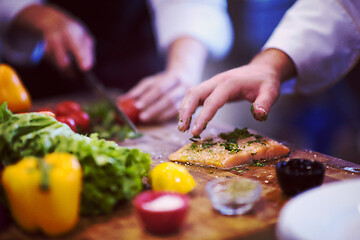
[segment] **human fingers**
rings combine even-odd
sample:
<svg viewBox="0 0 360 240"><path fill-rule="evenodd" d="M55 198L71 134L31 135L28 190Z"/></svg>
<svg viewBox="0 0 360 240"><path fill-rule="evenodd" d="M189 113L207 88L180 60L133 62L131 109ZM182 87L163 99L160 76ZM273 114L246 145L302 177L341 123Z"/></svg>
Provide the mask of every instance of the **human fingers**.
<svg viewBox="0 0 360 240"><path fill-rule="evenodd" d="M181 103L179 111L178 124L178 129L183 132L187 130L190 126L192 116L199 105L202 105L203 102L209 95L214 89L216 86L217 82L216 75L215 77L202 83L199 85L188 89Z"/></svg>
<svg viewBox="0 0 360 240"><path fill-rule="evenodd" d="M135 86L124 95L124 97L129 98L135 99L139 98L142 94L146 92L146 91L151 85L152 84L151 77L147 77L143 79Z"/></svg>
<svg viewBox="0 0 360 240"><path fill-rule="evenodd" d="M171 90L166 94L164 95L156 101L151 104L145 109L140 113L140 118L142 122L161 122L167 120L176 116L181 100L185 93L187 86L181 85Z"/></svg>
<svg viewBox="0 0 360 240"><path fill-rule="evenodd" d="M81 69L85 71L90 69L93 67L95 60L94 40L93 37L87 34L83 37L83 46L80 50L81 52L79 55L81 56L80 67Z"/></svg>
<svg viewBox="0 0 360 240"><path fill-rule="evenodd" d="M215 89L212 92L205 100L202 108L191 130L191 133L195 136L197 136L201 134L201 133L206 127L208 123L215 115L219 108L220 109L229 99L230 95L232 95L233 88L233 84L232 84L228 81L217 85Z"/></svg>
<svg viewBox="0 0 360 240"><path fill-rule="evenodd" d="M179 79L175 77L166 75L167 74L159 74L148 80L151 83L147 88L136 100L136 106L140 109L145 109L151 106L156 102L161 100L164 96L169 95L169 92L173 90L175 88L181 85L181 83Z"/></svg>
<svg viewBox="0 0 360 240"><path fill-rule="evenodd" d="M69 57L68 57L65 45L61 35L56 33L53 34L47 37L46 42L47 42L46 49L46 53L59 69L62 70L69 66L70 61Z"/></svg>
<svg viewBox="0 0 360 240"><path fill-rule="evenodd" d="M93 65L94 59L94 41L91 35L87 31L84 26L80 24L75 22L76 23L69 23L65 33L65 38L68 49L74 57L77 64L79 68L85 71L90 69Z"/></svg>
<svg viewBox="0 0 360 240"><path fill-rule="evenodd" d="M267 120L268 115L272 106L276 101L279 95L279 91L280 85L272 82L267 82L267 83L261 86L259 90L259 94L258 95L254 101L251 107L251 111L253 115L253 116L256 120L263 121Z"/></svg>

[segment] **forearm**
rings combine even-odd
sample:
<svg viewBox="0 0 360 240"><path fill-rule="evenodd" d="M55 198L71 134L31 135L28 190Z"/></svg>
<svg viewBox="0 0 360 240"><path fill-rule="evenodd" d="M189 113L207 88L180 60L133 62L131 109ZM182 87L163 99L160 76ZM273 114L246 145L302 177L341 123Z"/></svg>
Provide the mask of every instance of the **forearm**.
<svg viewBox="0 0 360 240"><path fill-rule="evenodd" d="M359 19L360 6L356 0L321 0L317 1L307 0L295 1L293 6L287 12L272 34L264 47L265 49L275 48L287 53L295 63L297 71L296 81L285 91L307 94L323 91L342 79L357 62L360 55L360 47L359 43L360 37L360 17Z"/></svg>
<svg viewBox="0 0 360 240"><path fill-rule="evenodd" d="M220 59L225 57L231 47L233 35L231 20L227 12L227 5L226 0L213 0L209 1L197 0L169 0L165 1L161 0L150 0L154 12L155 28L159 49L163 50L167 50L174 41L183 37L191 37L205 45L209 53L209 57L216 59Z"/></svg>
<svg viewBox="0 0 360 240"><path fill-rule="evenodd" d="M282 82L286 81L296 76L297 74L295 65L291 58L285 53L283 51L276 49L266 49L260 53L252 60L250 64L255 64L260 65L266 70L270 71L278 79Z"/></svg>
<svg viewBox="0 0 360 240"><path fill-rule="evenodd" d="M174 72L179 73L184 76L181 80L188 84L192 85L200 82L207 56L207 51L205 47L198 41L192 38L188 37L184 37L176 40L171 44L168 51L167 64L166 70Z"/></svg>

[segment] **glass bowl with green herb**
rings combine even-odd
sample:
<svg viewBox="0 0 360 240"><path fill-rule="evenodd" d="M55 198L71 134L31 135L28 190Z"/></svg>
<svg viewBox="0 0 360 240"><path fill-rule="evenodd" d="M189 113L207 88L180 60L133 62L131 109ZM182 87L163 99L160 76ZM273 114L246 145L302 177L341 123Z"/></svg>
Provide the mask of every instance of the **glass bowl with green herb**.
<svg viewBox="0 0 360 240"><path fill-rule="evenodd" d="M219 211L222 215L236 215L243 214L251 210L255 202L260 198L262 190L261 184L256 181L247 178L239 177L234 178L219 178L211 181L207 183L206 188L207 193L210 199L215 210Z"/></svg>

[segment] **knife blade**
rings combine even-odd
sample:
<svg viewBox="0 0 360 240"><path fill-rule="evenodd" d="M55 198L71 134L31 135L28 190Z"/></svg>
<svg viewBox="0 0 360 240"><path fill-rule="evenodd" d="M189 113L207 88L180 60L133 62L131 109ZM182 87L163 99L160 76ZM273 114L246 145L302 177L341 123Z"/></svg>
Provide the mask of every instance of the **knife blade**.
<svg viewBox="0 0 360 240"><path fill-rule="evenodd" d="M136 134L139 134L139 132L135 125L127 116L118 106L110 96L107 92L104 86L93 72L91 70L89 71L85 71L87 72L80 71L80 73L85 82L101 97L107 101L116 112L124 123L130 127Z"/></svg>

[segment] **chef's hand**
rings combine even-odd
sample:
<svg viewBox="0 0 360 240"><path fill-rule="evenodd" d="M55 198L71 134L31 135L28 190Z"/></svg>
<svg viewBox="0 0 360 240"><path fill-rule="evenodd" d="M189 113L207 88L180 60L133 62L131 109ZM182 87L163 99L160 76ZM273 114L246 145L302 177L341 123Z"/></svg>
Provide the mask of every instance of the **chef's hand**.
<svg viewBox="0 0 360 240"><path fill-rule="evenodd" d="M63 72L69 71L71 66L72 56L80 69L87 70L92 67L94 60L94 41L91 35L87 30L85 26L68 14L54 7L50 7L41 5L30 5L21 11L16 17L13 24L38 32L43 35L46 45L45 55L51 61Z"/></svg>
<svg viewBox="0 0 360 240"><path fill-rule="evenodd" d="M136 102L136 106L140 111L139 117L141 122L162 122L174 118L177 114L180 103L186 91L190 87L184 80L184 78L181 73L169 71L165 71L144 79L124 97L134 98Z"/></svg>
<svg viewBox="0 0 360 240"><path fill-rule="evenodd" d="M189 38L182 38L175 41L170 47L168 54L167 68L164 71L153 76L147 77L126 94L125 97L134 98L136 102L136 106L140 111L140 121L145 123L152 122L161 122L176 118L182 98L190 87L200 82L203 69L206 58L207 52L204 46L196 40Z"/></svg>
<svg viewBox="0 0 360 240"><path fill-rule="evenodd" d="M254 58L252 62L247 65L224 72L219 74L197 86L190 89L186 94L181 104L179 115L178 127L180 131L186 131L190 126L192 116L198 106L204 105L192 128L191 132L194 136L198 136L205 129L207 124L214 116L219 108L220 108L227 102L238 100L247 100L253 103L251 110L255 119L262 121L266 119L271 107L276 101L279 95L280 84L282 80L288 79L296 74L295 67L290 58L284 53L275 49L271 49L265 51Z"/></svg>

